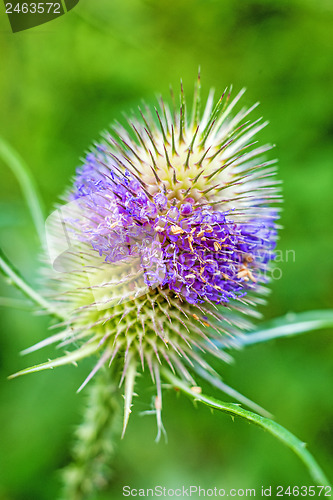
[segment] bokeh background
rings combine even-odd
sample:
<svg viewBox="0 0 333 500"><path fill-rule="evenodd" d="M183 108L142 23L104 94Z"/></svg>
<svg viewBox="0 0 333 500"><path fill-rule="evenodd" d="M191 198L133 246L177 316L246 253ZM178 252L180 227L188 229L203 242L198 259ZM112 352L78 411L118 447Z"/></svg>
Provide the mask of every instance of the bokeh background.
<svg viewBox="0 0 333 500"><path fill-rule="evenodd" d="M252 117L264 116L271 123L261 134L260 140L277 143L273 154L279 158L285 199L279 247L282 253L293 249L296 257L280 263L282 278L273 282L269 305L261 310L266 320L286 313L331 307L333 298L332 231L333 199L333 7L332 0L167 0L82 0L74 10L51 23L13 35L2 3L0 9L0 134L19 152L30 167L37 182L48 214L68 183L85 150L114 119L122 119L122 111L130 111L142 98L153 103L157 92L167 95L170 83L177 89L182 77L188 97L192 97L194 80L200 64L204 96L213 85L219 94L231 82L236 91L248 87L243 103L262 102ZM143 397L137 400L125 439L119 445L112 488L94 499L120 499L123 485L141 488L161 484L170 488L183 484L197 484L203 487L246 488L274 485L308 485L312 482L298 459L269 435L247 424L193 405L186 398L168 394L165 398L164 420L170 443L154 443L156 429L154 417L140 417L139 412L149 409L152 393L149 383L142 380ZM52 349L21 359L17 353L47 335L48 320L25 311L0 308L1 317L0 354L0 500L53 500L59 496L59 477L57 471L68 462L72 431L79 422L85 395L74 393L90 369L91 361L10 381L5 378L12 372L55 355ZM219 366L225 381L272 412L279 422L305 441L327 473L333 479L333 344L332 331L320 331L292 339L275 341L237 352L233 366ZM5 164L0 163L1 246L31 283L37 283L39 250L37 239L17 182ZM20 296L1 280L1 296Z"/></svg>

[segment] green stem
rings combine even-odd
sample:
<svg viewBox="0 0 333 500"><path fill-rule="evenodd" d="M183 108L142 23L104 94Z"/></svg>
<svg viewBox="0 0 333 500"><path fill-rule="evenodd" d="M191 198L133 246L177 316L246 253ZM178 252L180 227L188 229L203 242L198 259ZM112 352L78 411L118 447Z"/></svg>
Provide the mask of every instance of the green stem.
<svg viewBox="0 0 333 500"><path fill-rule="evenodd" d="M110 462L113 457L115 449L114 441L120 439L121 431L121 413L120 395L118 384L112 379L113 371L107 367L103 367L93 381L88 398L87 405L82 423L76 431L76 442L73 449L73 462L63 470L64 493L63 500L83 500L107 486L110 480L112 473Z"/></svg>
<svg viewBox="0 0 333 500"><path fill-rule="evenodd" d="M50 315L55 316L59 319L63 319L61 313L55 309L52 305L30 286L24 279L19 272L0 249L0 272L6 277L10 284L14 285L17 288L28 298L34 303L45 311Z"/></svg>
<svg viewBox="0 0 333 500"><path fill-rule="evenodd" d="M45 233L44 218L41 199L33 178L28 167L18 153L0 136L0 157L8 166L12 171L18 180L31 215L42 246L45 247Z"/></svg>
<svg viewBox="0 0 333 500"><path fill-rule="evenodd" d="M175 387L192 398L193 400L198 401L214 409L216 409L233 416L238 416L263 428L273 435L292 450L300 458L307 468L313 480L319 485L330 485L329 481L311 454L306 448L306 443L301 441L291 433L280 425L272 420L261 416L248 410L243 409L240 405L222 402L211 397L192 391L191 387L184 382L180 380L167 369L162 368L161 372L165 379Z"/></svg>

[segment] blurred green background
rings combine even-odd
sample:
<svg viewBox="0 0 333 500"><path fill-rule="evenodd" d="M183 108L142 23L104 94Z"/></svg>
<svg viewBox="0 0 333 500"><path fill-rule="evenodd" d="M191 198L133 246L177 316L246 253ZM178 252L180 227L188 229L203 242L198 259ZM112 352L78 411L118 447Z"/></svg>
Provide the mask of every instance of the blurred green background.
<svg viewBox="0 0 333 500"><path fill-rule="evenodd" d="M236 92L245 85L248 89L242 104L262 103L253 116L263 115L271 124L261 133L260 140L277 143L274 153L279 159L285 199L279 246L280 251L295 250L295 261L281 262L282 278L273 282L268 306L261 310L267 319L289 312L332 307L333 296L333 229L333 4L331 0L215 0L159 0L82 0L74 10L51 23L13 35L2 3L0 10L0 134L12 144L28 163L39 186L48 214L68 183L84 151L112 121L136 106L142 97L152 103L157 92L167 95L170 83L177 89L182 77L188 97L192 96L197 69L201 66L203 92L206 96L211 85L220 93L231 82ZM182 484L198 484L203 487L246 488L274 485L312 484L297 458L269 435L243 422L193 406L186 398L167 394L164 405L164 420L169 439L168 445L154 443L156 429L154 417L140 417L138 412L149 409L152 393L149 384L142 381L142 397L136 401L127 434L119 446L112 489L94 499L121 499L122 486L149 487L159 484L172 488ZM34 375L8 382L5 377L21 368L55 355L52 348L21 360L18 353L47 335L48 320L23 311L11 310L1 307L0 344L0 500L52 500L57 498L59 489L58 470L68 462L72 431L79 421L85 394L76 395L76 390L88 372L91 362ZM279 422L305 441L328 475L333 479L333 403L332 332L320 331L292 339L276 341L235 353L235 365L218 367L227 382L272 412ZM32 283L36 283L39 253L37 238L16 180L6 166L0 163L1 246ZM0 296L20 297L1 280Z"/></svg>

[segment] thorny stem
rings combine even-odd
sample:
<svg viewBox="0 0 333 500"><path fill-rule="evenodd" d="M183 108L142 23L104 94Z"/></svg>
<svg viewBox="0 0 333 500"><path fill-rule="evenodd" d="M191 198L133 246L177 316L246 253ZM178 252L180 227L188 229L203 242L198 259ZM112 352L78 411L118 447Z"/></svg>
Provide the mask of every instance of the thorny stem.
<svg viewBox="0 0 333 500"><path fill-rule="evenodd" d="M120 440L121 430L121 420L122 416L120 394L117 382L112 378L114 372L108 367L103 367L95 378L89 393L83 421L76 431L76 440L72 453L72 462L62 472L64 488L62 500L84 500L94 493L106 487L112 474L110 463L115 451L115 441Z"/></svg>
<svg viewBox="0 0 333 500"><path fill-rule="evenodd" d="M227 403L223 402L211 397L193 391L189 385L179 379L168 370L162 367L161 373L167 381L187 395L194 401L198 401L214 409L219 410L232 416L238 416L261 427L269 432L291 449L300 458L307 468L313 480L320 486L330 485L329 481L311 454L306 448L306 444L300 440L282 426L270 419L244 409L239 404Z"/></svg>

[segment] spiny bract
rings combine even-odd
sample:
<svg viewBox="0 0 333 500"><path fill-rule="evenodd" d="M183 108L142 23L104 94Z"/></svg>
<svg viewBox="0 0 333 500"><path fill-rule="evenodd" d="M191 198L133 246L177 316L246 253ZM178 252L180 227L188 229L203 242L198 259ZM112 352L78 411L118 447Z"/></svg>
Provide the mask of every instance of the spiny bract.
<svg viewBox="0 0 333 500"><path fill-rule="evenodd" d="M204 358L206 352L227 361L227 354L217 346L246 329L250 324L247 319L263 292L276 240L277 210L270 205L279 200L274 161L263 161L262 156L272 145L257 146L253 138L266 124L259 120L252 122L244 120L257 105L231 113L244 91L231 100L229 91L225 91L214 107L212 91L202 114L200 110L200 77L196 83L193 110L189 118L182 87L179 110L160 101L158 109L145 108L129 119L127 129L117 124L91 150L76 173L73 186L65 197L67 204L62 206L49 218L47 228L53 261L56 297L54 301L64 315L64 330L29 350L57 341L63 346L71 345L76 348L61 358L37 367L41 369L76 361L98 351L100 355L97 365L81 387L85 385L101 366L114 360L121 361L121 382L125 379L125 429L130 411L136 374L141 369L148 368L157 387L155 406L160 431L162 427L160 416L161 406L160 366L164 364L195 386L194 373L215 373Z"/></svg>

